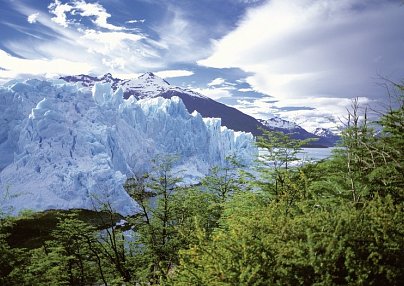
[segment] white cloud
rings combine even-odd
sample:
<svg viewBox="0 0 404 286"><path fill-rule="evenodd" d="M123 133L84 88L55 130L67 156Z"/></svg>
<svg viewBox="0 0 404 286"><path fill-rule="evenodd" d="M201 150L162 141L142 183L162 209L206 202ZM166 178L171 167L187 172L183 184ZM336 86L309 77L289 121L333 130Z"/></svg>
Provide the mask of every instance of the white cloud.
<svg viewBox="0 0 404 286"><path fill-rule="evenodd" d="M295 106L314 106L321 112L341 116L345 113L345 107L353 97L366 97L377 100L385 92L377 88L374 82L379 73L400 79L404 74L404 59L401 55L403 50L402 31L396 27L404 26L401 7L393 1L372 1L352 0L331 1L325 0L272 0L261 6L250 10L239 23L237 28L218 41L213 41L214 53L197 63L216 68L239 68L253 74L246 80L255 91L269 94L285 104L292 99ZM316 101L317 98L325 99Z"/></svg>
<svg viewBox="0 0 404 286"><path fill-rule="evenodd" d="M246 4L252 4L263 1L264 0L239 0L239 2Z"/></svg>
<svg viewBox="0 0 404 286"><path fill-rule="evenodd" d="M75 1L74 3L76 4L75 9L79 10L80 12L81 10L80 15L84 17L89 17L94 16L95 18L94 23L99 27L111 30L122 30L125 28L117 26L111 24L107 22L107 19L111 17L111 14L107 13L104 7L102 6L98 3L86 3L86 2L82 0L83 1Z"/></svg>
<svg viewBox="0 0 404 286"><path fill-rule="evenodd" d="M240 92L252 92L255 90L251 88L241 88L237 90Z"/></svg>
<svg viewBox="0 0 404 286"><path fill-rule="evenodd" d="M64 27L68 27L69 24L74 23L74 20L70 20L67 18L68 14L73 15L78 14L83 17L89 17L96 18L91 21L99 27L111 30L124 30L125 28L111 24L107 21L111 16L101 4L97 3L88 3L83 0L75 0L69 3L62 4L59 0L53 0L55 1L48 6L50 12L56 16L52 18L54 22Z"/></svg>
<svg viewBox="0 0 404 286"><path fill-rule="evenodd" d="M5 48L11 51L20 58L35 60L39 59L50 62L59 60L71 63L86 63L86 68L79 71L84 74L88 71L92 73L101 74L108 72L129 77L134 74L158 70L163 71L162 75L166 77L189 76L193 72L180 70L164 71L173 62L185 62L196 57L200 58L200 51L203 50L206 56L206 50L201 47L195 53L195 46L199 46L195 37L199 32L195 31L188 21L178 12L174 12L174 17L168 17L162 21L161 26L151 27L157 34L161 35L158 41L150 38L136 29L116 28L107 25L110 15L99 3L90 4L85 1L75 0L66 3L56 0L49 5L50 14L41 14L36 20L42 35L46 35L48 37L34 37L25 29L20 29L20 32L25 33L34 39L27 45L26 38L15 39L4 42ZM38 12L20 2L11 3L15 9L27 17ZM97 27L84 27L79 20L80 16L90 18ZM7 74L11 75L20 73L21 69L3 71L3 78ZM104 27L108 30L96 29ZM39 72L47 72L43 70Z"/></svg>
<svg viewBox="0 0 404 286"><path fill-rule="evenodd" d="M41 33L45 33L49 39L39 38L27 45L25 38L4 42L4 46L20 58L35 60L39 59L48 62L65 61L69 63L82 63L83 69L75 69L79 73L90 73L102 74L108 72L120 74L128 74L141 73L150 70L160 69L164 66L164 62L155 47L151 46L148 39L143 35L133 30L123 31L117 31L111 30L103 32L75 25L63 26L51 19L52 16L45 14L41 14L37 19ZM34 14L36 11L20 3L14 3L16 10L27 16ZM10 69L7 73L3 71L3 77L10 74L9 78L24 71L15 67L15 71ZM45 65L38 70L38 74L45 73L49 65ZM62 70L61 75L75 70L69 69L64 73ZM28 34L25 30L20 30L24 32Z"/></svg>
<svg viewBox="0 0 404 286"><path fill-rule="evenodd" d="M126 44L130 44L130 42L134 43L144 38L142 35L128 33L122 32L102 32L89 29L84 31L84 35L81 36L82 39L88 40L93 43L88 46L88 51L93 52L99 53L104 55L108 55L111 51L119 49L121 50L124 49Z"/></svg>
<svg viewBox="0 0 404 286"><path fill-rule="evenodd" d="M237 100L237 104L232 107L234 107L247 114L256 118L263 119L267 119L273 117L275 113L276 115L277 110L274 105L273 101L268 101L269 98L264 97L262 98L245 100L241 99Z"/></svg>
<svg viewBox="0 0 404 286"><path fill-rule="evenodd" d="M54 0L54 2L48 5L49 12L55 15L52 19L54 22L64 27L68 27L69 21L67 20L66 13L70 12L73 8L73 7L68 4L67 3L63 4L58 0Z"/></svg>
<svg viewBox="0 0 404 286"><path fill-rule="evenodd" d="M36 23L37 21L38 15L39 17L39 12L38 12L31 14L27 17L27 21L31 24Z"/></svg>
<svg viewBox="0 0 404 286"><path fill-rule="evenodd" d="M141 19L137 20L139 19L135 19L133 20L129 20L124 23L126 23L130 24L139 23L143 23L147 20L143 19Z"/></svg>
<svg viewBox="0 0 404 286"><path fill-rule="evenodd" d="M215 78L215 79L208 83L207 85L210 86L219 86L225 83L225 79L221 78Z"/></svg>
<svg viewBox="0 0 404 286"><path fill-rule="evenodd" d="M7 79L17 77L20 75L42 75L57 74L61 75L66 74L72 74L87 73L91 70L91 66L86 63L82 62L77 62L69 61L61 59L49 60L41 60L37 59L33 60L14 57L2 50L0 50L0 57L1 67L5 70L0 70L0 78Z"/></svg>
<svg viewBox="0 0 404 286"><path fill-rule="evenodd" d="M153 73L162 78L170 78L181 77L185 77L193 75L194 73L193 71L183 70L163 70L165 71L161 71L155 72Z"/></svg>
<svg viewBox="0 0 404 286"><path fill-rule="evenodd" d="M232 96L232 93L226 88L193 88L191 87L192 90L206 96L211 98L215 100L223 99L224 98L228 98Z"/></svg>
<svg viewBox="0 0 404 286"><path fill-rule="evenodd" d="M219 77L214 79L206 85L209 87L213 88L219 88L223 90L234 90L237 88L234 86L238 85L236 83L228 82L224 79Z"/></svg>
<svg viewBox="0 0 404 286"><path fill-rule="evenodd" d="M113 73L112 76L121 79L133 79L137 78L143 74L141 73Z"/></svg>
<svg viewBox="0 0 404 286"><path fill-rule="evenodd" d="M294 122L301 126L307 130L313 130L320 126L333 129L340 125L347 113L347 109L351 104L353 100L346 98L312 97L306 98L303 106L312 108L310 109L304 109L304 108L296 110L292 109L289 110L288 107L295 107L302 106L302 102L301 99L287 99L274 102L274 98L266 97L248 100L237 100L237 104L234 107L251 116L262 119L267 119L275 116L275 115L287 120ZM366 105L371 103L369 99L365 97L360 97L358 101L360 105ZM331 109L333 112L329 113Z"/></svg>

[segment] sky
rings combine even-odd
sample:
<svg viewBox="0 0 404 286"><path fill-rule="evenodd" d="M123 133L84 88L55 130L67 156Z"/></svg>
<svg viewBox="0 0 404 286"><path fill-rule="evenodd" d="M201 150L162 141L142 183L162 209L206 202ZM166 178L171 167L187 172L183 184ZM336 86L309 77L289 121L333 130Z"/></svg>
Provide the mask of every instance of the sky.
<svg viewBox="0 0 404 286"><path fill-rule="evenodd" d="M257 118L265 119L276 116L293 121L310 130L319 127L335 128L346 115L346 109L354 98L358 98L360 104L378 110L386 107L388 100L383 78L396 82L404 81L404 2L399 0L157 0L0 0L0 83L14 78L47 77L81 74L101 75L110 72L114 77L129 78L151 71L164 78L172 84L192 89L223 103L227 104Z"/></svg>

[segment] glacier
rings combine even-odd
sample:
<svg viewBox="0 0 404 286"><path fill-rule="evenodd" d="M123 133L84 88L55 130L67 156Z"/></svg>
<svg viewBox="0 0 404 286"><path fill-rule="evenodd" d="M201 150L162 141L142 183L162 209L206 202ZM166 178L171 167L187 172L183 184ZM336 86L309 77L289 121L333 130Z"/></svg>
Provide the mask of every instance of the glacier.
<svg viewBox="0 0 404 286"><path fill-rule="evenodd" d="M122 187L127 177L150 171L152 159L165 154L175 154L180 158L175 167L179 170L186 170L183 175L187 183L195 182L206 173L210 167L223 164L227 156L234 155L245 164L251 164L257 155L254 138L250 133L236 132L221 126L221 119L203 118L196 112L189 114L181 99L177 97L166 99L159 97L136 99L132 96L124 100L122 87L113 91L110 83L97 83L92 87L84 87L77 83L67 83L61 80L44 80L32 79L23 81L12 81L0 87L0 211L16 214L23 210L71 209L76 208L95 209L108 202L115 211L124 215L135 213L139 208Z"/></svg>

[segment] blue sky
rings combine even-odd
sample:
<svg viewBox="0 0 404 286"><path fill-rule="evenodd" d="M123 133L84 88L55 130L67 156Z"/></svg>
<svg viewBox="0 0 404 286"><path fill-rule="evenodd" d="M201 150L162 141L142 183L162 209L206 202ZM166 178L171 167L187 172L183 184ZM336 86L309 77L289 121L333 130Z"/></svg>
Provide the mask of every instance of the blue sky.
<svg viewBox="0 0 404 286"><path fill-rule="evenodd" d="M187 0L106 0L102 1L82 0L63 1L59 0L0 0L0 81L6 81L14 77L51 76L83 73L99 75L109 72L118 77L129 78L147 71L152 71L165 78L172 84L191 88L224 103L231 105L258 118L266 118L276 115L296 122L309 129L315 126L331 127L343 117L351 99L357 96L362 104L380 109L386 101L386 92L380 85L380 75L395 81L404 80L404 7L402 1L364 0Z"/></svg>

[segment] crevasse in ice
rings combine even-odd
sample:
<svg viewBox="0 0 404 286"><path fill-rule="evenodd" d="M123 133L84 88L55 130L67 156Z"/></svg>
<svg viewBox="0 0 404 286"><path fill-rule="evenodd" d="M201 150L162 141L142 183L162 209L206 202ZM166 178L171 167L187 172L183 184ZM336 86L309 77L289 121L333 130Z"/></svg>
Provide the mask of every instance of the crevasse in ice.
<svg viewBox="0 0 404 286"><path fill-rule="evenodd" d="M236 132L221 126L220 119L203 118L197 113L189 114L181 100L177 97L166 99L160 97L137 100L133 97L124 100L121 88L113 92L109 84L96 83L91 92L78 85L57 81L44 81L32 79L25 81L15 81L0 87L0 206L3 212L17 213L25 209L39 210L80 208L93 209L108 201L118 213L127 214L136 212L137 206L126 193L122 186L128 176L145 172L150 169L152 159L161 154L174 154L180 158L177 164L179 169L189 170L182 175L191 183L207 172L209 167L222 164L227 156L234 155L247 164L251 162L257 153L252 135L248 133Z"/></svg>

